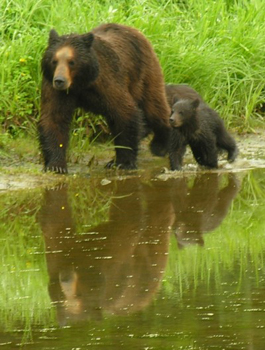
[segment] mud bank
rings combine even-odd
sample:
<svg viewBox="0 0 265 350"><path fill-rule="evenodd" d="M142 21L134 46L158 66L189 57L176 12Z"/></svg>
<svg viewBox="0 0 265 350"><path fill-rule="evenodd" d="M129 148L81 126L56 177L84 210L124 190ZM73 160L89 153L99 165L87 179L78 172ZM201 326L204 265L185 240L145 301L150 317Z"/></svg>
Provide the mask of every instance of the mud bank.
<svg viewBox="0 0 265 350"><path fill-rule="evenodd" d="M7 166L3 168L2 175L0 172L0 193L13 190L28 189L50 185L57 182L62 178L68 177L64 175L48 174L43 174L40 164L32 168L32 165L23 164L23 166ZM239 155L234 164L228 164L225 159L219 162L220 168L216 171L231 170L236 172L256 168L265 168L265 130L260 130L255 133L235 136L239 149ZM135 172L139 177L147 169L154 169L158 175L163 169L168 167L168 163L167 159L161 159L154 157L150 157L147 143L142 143L139 155L139 170ZM85 176L94 176L111 177L116 175L116 172L106 172L104 168L104 163L97 164L97 169L92 171L86 166L69 164L69 175L74 176L78 175ZM199 171L190 154L188 152L185 163L184 171ZM127 177L128 172L122 175Z"/></svg>

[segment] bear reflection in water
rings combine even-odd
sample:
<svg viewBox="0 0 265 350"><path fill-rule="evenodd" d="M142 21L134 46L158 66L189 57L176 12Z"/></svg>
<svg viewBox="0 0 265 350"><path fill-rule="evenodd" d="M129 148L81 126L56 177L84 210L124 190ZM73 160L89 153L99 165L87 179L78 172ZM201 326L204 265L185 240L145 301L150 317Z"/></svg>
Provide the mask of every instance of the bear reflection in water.
<svg viewBox="0 0 265 350"><path fill-rule="evenodd" d="M203 234L212 231L218 227L226 216L233 200L236 196L240 188L240 183L235 174L231 173L226 174L216 173L206 173L198 175L194 180L191 186L188 185L187 177L182 179L183 192L186 190L185 200L183 202L183 193L179 197L177 193L174 203L175 211L175 221L173 225L173 232L175 233L178 243L179 248L182 248L187 245L194 244L204 245Z"/></svg>
<svg viewBox="0 0 265 350"><path fill-rule="evenodd" d="M77 233L78 221L86 222L84 208L92 205L90 199L83 199L82 216L70 206L71 197L66 185L45 191L43 205L39 215L40 224L45 238L47 266L50 280L49 291L52 301L56 304L59 323L63 325L68 321L87 319L101 319L104 314L113 314L124 315L144 309L153 299L160 286L167 263L170 236L173 228L180 246L184 245L187 239L196 242L202 243L202 233L210 231L219 225L225 216L231 203L239 188L235 175L228 175L228 184L219 190L219 175L210 173L198 176L189 190L188 178L184 177L162 181L141 182L138 177L117 181L113 181L106 187L111 198L109 209L108 220L98 225L84 229L85 233ZM91 190L99 188L99 184L92 184Z"/></svg>
<svg viewBox="0 0 265 350"><path fill-rule="evenodd" d="M125 314L143 309L149 304L158 289L166 267L169 246L170 228L174 220L173 206L166 197L171 190L164 191L165 183L158 181L154 186L140 183L138 178L116 181L103 188L109 191L112 198L109 210L109 220L94 227L84 228L85 233L79 234L75 232L78 220L88 223L77 211L74 218L70 203L70 198L67 187L63 186L56 190L46 190L44 197L44 203L39 216L41 227L45 238L47 266L50 279L49 290L52 301L57 304L59 323L64 324L68 319L79 320L88 318L100 319L104 313L113 314ZM95 190L101 185L93 184L91 191ZM88 208L92 205L88 198L86 204ZM162 198L163 206L159 205Z"/></svg>

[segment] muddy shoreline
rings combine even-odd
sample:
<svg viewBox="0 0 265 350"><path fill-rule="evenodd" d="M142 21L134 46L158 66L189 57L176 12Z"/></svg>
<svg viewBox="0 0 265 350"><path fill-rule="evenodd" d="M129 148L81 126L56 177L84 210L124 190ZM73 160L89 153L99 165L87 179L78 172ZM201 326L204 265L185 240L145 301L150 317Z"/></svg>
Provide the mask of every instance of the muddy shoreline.
<svg viewBox="0 0 265 350"><path fill-rule="evenodd" d="M0 176L0 193L13 190L20 190L29 189L46 186L51 186L59 181L65 180L69 177L76 176L99 176L103 178L110 178L117 175L116 171L107 172L104 168L104 162L102 161L92 170L87 166L80 164L74 165L69 163L69 176L42 173L42 166L29 164L5 166ZM239 155L237 160L231 165L224 160L220 160L219 165L220 169L215 171L234 171L236 172L256 168L265 168L265 130L260 129L256 133L241 135L234 135L239 148ZM150 157L150 153L148 149L148 143L142 143L139 155L139 170L132 172L123 172L122 176L129 176L133 175L141 176L146 170L155 169L157 174L166 173L166 176L176 176L176 172L173 174L167 170L168 160L154 157ZM184 172L195 171L199 171L190 154L188 153L185 160Z"/></svg>

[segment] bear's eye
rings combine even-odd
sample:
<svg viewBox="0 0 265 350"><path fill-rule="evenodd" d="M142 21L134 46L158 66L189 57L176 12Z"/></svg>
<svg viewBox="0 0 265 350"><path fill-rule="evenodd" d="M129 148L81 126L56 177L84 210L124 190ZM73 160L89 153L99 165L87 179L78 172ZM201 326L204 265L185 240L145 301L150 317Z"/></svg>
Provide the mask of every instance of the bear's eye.
<svg viewBox="0 0 265 350"><path fill-rule="evenodd" d="M71 60L68 62L69 66L74 66L75 64L74 60Z"/></svg>
<svg viewBox="0 0 265 350"><path fill-rule="evenodd" d="M183 111L181 109L179 112L180 115L183 115Z"/></svg>
<svg viewBox="0 0 265 350"><path fill-rule="evenodd" d="M53 59L52 62L53 67L54 66L57 65L57 60Z"/></svg>

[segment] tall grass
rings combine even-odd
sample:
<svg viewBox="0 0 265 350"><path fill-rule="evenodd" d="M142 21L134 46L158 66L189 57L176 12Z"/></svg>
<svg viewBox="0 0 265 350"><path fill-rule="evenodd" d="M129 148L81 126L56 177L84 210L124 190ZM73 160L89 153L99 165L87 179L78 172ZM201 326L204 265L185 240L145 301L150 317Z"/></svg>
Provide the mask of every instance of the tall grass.
<svg viewBox="0 0 265 350"><path fill-rule="evenodd" d="M0 57L1 61L0 72L0 124L3 131L8 130L13 136L23 131L31 134L35 134L35 123L39 113L40 82L41 78L40 65L41 56L46 45L49 30L53 27L61 33L75 32L83 33L103 22L117 22L136 27L150 39L159 57L167 82L184 83L190 84L202 94L210 105L219 111L229 127L236 127L241 130L248 130L262 123L264 98L265 56L264 52L265 42L265 8L262 0L218 0L210 2L203 0L159 0L114 1L106 0L89 2L84 0L73 1L31 0L2 0L0 4Z"/></svg>

